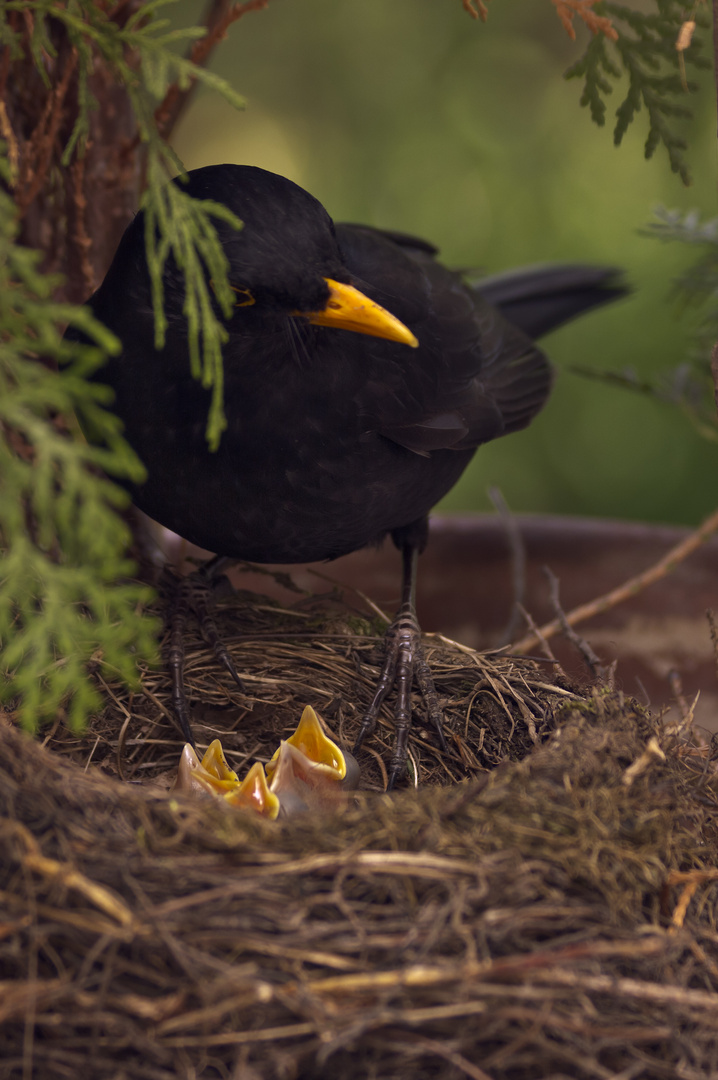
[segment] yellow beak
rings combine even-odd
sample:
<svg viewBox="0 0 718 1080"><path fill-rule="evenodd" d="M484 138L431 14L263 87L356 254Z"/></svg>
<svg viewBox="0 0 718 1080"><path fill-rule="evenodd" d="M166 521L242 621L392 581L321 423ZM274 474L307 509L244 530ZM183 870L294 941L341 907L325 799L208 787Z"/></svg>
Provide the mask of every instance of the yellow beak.
<svg viewBox="0 0 718 1080"><path fill-rule="evenodd" d="M234 771L229 768L219 740L213 740L200 762L194 749L187 743L183 750L173 790L197 797L212 796L222 798L233 807L250 809L269 819L295 814L313 807L335 807L345 791L358 787L359 767L352 755L344 752L326 735L314 710L307 706L294 733L288 740L284 740L264 770L260 763L255 763L241 782Z"/></svg>
<svg viewBox="0 0 718 1080"><path fill-rule="evenodd" d="M228 766L219 740L214 740L208 748L201 762L191 745L185 744L180 761L177 778L174 785L174 790L193 795L211 794L220 795L233 790L239 783L237 774Z"/></svg>
<svg viewBox="0 0 718 1080"><path fill-rule="evenodd" d="M279 802L276 796L270 792L262 765L258 763L251 768L245 778L240 782L235 772L228 766L219 740L213 740L200 763L195 751L189 744L185 744L173 790L197 797L212 796L223 798L232 806L253 810L270 819L275 819L279 811Z"/></svg>
<svg viewBox="0 0 718 1080"><path fill-rule="evenodd" d="M317 312L296 312L307 317L311 324L338 329L342 329L399 342L415 348L419 345L418 339L402 322L385 309L371 300L355 287L326 278L330 291L330 296L325 308Z"/></svg>
<svg viewBox="0 0 718 1080"><path fill-rule="evenodd" d="M277 818L280 809L279 798L269 790L262 764L258 762L252 766L247 775L235 789L224 794L225 801L231 806L247 809L251 809L263 816L273 820Z"/></svg>
<svg viewBox="0 0 718 1080"><path fill-rule="evenodd" d="M285 742L298 751L307 762L307 769L314 772L316 776L340 782L346 776L346 760L340 748L326 736L314 711L310 706L306 706L296 730ZM271 784L273 774L280 758L280 746L266 766L266 772Z"/></svg>

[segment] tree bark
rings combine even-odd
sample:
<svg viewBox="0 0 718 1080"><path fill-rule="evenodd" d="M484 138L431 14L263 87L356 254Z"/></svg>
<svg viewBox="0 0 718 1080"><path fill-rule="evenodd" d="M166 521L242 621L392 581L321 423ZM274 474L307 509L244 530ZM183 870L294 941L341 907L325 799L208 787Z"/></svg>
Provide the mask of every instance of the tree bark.
<svg viewBox="0 0 718 1080"><path fill-rule="evenodd" d="M142 172L142 148L137 139L136 122L125 90L98 56L88 83L98 106L90 112L89 136L84 152L63 165L62 156L78 115L78 57L59 20L50 24L55 55L43 55L48 84L41 79L29 47L33 15L15 12L16 30L23 32L23 57L11 59L7 47L0 62L0 99L3 103L2 134L7 143L13 174L13 192L20 221L20 243L44 252L43 271L61 273L65 280L57 294L58 298L82 303L99 283L107 268L121 236L138 205ZM139 0L122 5L121 17L125 19L141 4Z"/></svg>

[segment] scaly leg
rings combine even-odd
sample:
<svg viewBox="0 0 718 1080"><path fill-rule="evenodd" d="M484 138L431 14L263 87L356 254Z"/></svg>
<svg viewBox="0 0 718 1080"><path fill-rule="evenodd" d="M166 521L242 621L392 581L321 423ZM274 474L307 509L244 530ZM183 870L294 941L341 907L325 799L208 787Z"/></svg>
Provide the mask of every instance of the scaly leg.
<svg viewBox="0 0 718 1080"><path fill-rule="evenodd" d="M170 633L170 645L168 659L172 688L172 706L185 740L195 747L195 743L190 720L190 711L184 684L185 632L188 616L193 613L197 620L203 637L212 648L216 659L230 674L240 691L244 691L244 686L237 673L227 649L219 638L215 622L208 610L207 599L219 576L235 560L222 556L216 556L193 573L180 580L177 585L172 613L169 621Z"/></svg>
<svg viewBox="0 0 718 1080"><path fill-rule="evenodd" d="M381 706L392 687L396 685L397 699L394 711L396 738L395 748L391 758L387 790L391 790L406 766L409 732L411 724L411 692L414 679L426 704L428 719L436 730L442 751L447 749L442 727L443 718L432 676L423 650L415 603L417 566L419 549L417 544L408 539L401 546L403 567L402 602L398 614L387 630L385 639L386 655L375 695L363 718L354 748L355 754L365 738L373 732Z"/></svg>

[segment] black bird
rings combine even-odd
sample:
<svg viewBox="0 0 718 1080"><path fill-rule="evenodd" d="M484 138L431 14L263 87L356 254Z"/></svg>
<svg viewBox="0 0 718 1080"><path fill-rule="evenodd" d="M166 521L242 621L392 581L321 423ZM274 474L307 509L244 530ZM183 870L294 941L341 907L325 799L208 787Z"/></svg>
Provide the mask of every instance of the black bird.
<svg viewBox="0 0 718 1080"><path fill-rule="evenodd" d="M264 563L296 563L335 558L391 536L403 555L403 603L387 639L387 658L376 695L365 715L357 745L372 731L384 696L397 685L396 748L390 763L390 787L405 766L414 678L426 701L429 717L444 745L438 701L422 651L414 604L416 561L427 540L427 514L461 474L480 444L525 427L546 403L553 379L549 362L531 339L580 313L624 294L614 271L576 266L537 268L489 279L472 288L437 261L435 247L411 236L333 221L319 202L295 183L259 168L220 164L188 173L188 194L225 203L245 224L240 232L220 221L215 224L229 263L229 279L238 296L224 349L226 427L218 451L209 451L205 436L210 395L190 374L182 275L170 260L163 275L168 332L163 350L154 349L154 323L142 212L129 225L104 282L88 302L95 315L120 337L124 349L96 376L115 390L114 409L124 422L126 437L148 469L147 482L130 490L136 504L151 517L201 547L225 556Z"/></svg>

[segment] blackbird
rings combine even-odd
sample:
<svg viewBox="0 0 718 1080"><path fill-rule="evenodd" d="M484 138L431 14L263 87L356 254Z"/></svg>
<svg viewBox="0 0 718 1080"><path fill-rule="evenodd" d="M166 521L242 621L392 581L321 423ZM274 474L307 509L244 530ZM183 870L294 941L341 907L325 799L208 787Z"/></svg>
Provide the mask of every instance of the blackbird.
<svg viewBox="0 0 718 1080"><path fill-rule="evenodd" d="M195 544L223 556L264 563L295 563L333 559L391 536L403 556L403 605L387 634L385 663L376 694L365 713L356 746L372 731L384 697L396 685L396 744L389 768L389 787L405 768L413 681L422 693L441 746L445 746L438 700L422 650L414 600L417 557L427 541L427 513L458 479L480 444L525 427L545 404L553 382L551 366L532 338L625 292L613 270L576 266L534 268L485 280L473 288L436 260L437 248L413 236L350 224L335 224L318 201L292 181L258 168L226 164L194 170L183 182L191 196L223 202L244 222L241 231L216 221L238 303L226 324L228 339L223 349L227 425L216 453L209 450L205 435L210 395L190 374L183 276L170 258L164 269L164 302L168 325L165 347L156 350L150 280L146 261L144 215L140 212L126 231L105 280L88 302L95 315L121 339L123 349L96 376L115 390L114 409L124 423L126 437L146 466L147 481L130 489L134 501L146 514Z"/></svg>

